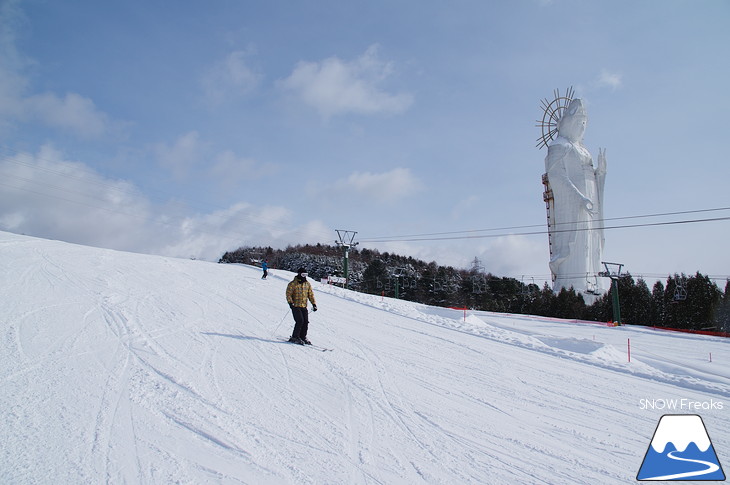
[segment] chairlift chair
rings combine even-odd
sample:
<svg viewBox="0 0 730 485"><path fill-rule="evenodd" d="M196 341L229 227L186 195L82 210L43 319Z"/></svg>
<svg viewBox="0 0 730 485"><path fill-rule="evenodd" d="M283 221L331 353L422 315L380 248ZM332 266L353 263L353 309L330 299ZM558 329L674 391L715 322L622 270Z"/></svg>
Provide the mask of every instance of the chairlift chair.
<svg viewBox="0 0 730 485"><path fill-rule="evenodd" d="M674 300L676 302L681 301L685 301L687 298L686 281L687 280L683 277L676 279L675 285Z"/></svg>
<svg viewBox="0 0 730 485"><path fill-rule="evenodd" d="M586 289L585 293L593 295L598 295L599 293L597 289L598 284L597 283L597 275L592 276L588 273L586 273Z"/></svg>

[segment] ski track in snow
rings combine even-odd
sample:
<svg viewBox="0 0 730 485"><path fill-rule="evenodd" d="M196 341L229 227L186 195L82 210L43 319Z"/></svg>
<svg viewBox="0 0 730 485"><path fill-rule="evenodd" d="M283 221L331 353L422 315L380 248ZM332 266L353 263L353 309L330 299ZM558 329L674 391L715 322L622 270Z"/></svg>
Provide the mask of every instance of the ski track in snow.
<svg viewBox="0 0 730 485"><path fill-rule="evenodd" d="M633 481L659 416L670 411L640 409L639 399L685 399L730 405L730 347L727 339L669 334L642 328L613 328L521 316L471 312L465 320L461 312L361 294L314 283L320 311L310 314L310 339L335 351L319 352L282 342L293 326L283 292L291 274L273 269L268 280L260 280L260 269L117 252L0 233L0 421L0 483L124 483L381 484L626 483ZM726 409L701 411L720 456L730 450L730 420ZM625 339L632 338L632 363L626 362ZM702 360L712 351L713 364Z"/></svg>

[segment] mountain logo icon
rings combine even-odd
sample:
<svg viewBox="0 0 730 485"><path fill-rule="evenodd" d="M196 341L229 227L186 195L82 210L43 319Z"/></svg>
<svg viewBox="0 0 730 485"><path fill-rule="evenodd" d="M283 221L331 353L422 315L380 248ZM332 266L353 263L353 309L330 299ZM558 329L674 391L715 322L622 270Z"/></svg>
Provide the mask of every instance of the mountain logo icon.
<svg viewBox="0 0 730 485"><path fill-rule="evenodd" d="M648 448L636 479L642 481L686 480L697 481L724 481L726 478L708 434L704 423L699 415L664 415L660 419Z"/></svg>

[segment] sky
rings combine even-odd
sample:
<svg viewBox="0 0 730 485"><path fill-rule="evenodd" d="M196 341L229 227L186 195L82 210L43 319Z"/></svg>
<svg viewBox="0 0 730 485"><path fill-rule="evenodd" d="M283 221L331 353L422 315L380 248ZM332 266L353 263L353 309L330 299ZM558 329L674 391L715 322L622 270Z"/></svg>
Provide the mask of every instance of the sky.
<svg viewBox="0 0 730 485"><path fill-rule="evenodd" d="M291 244L336 242L338 229L357 232L358 247L394 252L465 269L477 257L487 272L531 282L549 280L546 210L542 197L545 149L537 149L542 100L571 87L586 104L589 118L584 143L596 159L599 148L606 148L608 170L604 208L607 226L635 226L607 230L603 260L624 264L624 270L651 281L676 273L711 275L723 289L730 274L728 160L724 130L730 106L726 88L730 83L730 4L726 1L417 1L185 1L133 0L113 4L92 1L0 0L0 230L122 250L215 261L226 251L249 245L283 248Z"/></svg>

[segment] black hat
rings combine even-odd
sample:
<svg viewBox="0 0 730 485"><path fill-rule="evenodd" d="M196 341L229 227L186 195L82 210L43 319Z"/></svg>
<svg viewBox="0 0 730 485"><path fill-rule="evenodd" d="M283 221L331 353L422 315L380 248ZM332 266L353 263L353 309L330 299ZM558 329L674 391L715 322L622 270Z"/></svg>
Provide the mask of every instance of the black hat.
<svg viewBox="0 0 730 485"><path fill-rule="evenodd" d="M308 271L305 268L301 267L297 270L297 274L300 275L303 273L305 273Z"/></svg>

